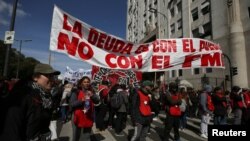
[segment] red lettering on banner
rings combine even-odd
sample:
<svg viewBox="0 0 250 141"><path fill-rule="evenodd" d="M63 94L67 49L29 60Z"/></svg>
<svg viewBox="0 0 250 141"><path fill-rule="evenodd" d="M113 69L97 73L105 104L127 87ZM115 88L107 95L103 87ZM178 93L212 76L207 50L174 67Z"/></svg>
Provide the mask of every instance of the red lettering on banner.
<svg viewBox="0 0 250 141"><path fill-rule="evenodd" d="M95 45L98 39L98 31L94 30L96 29L91 28L89 32L88 41L90 44Z"/></svg>
<svg viewBox="0 0 250 141"><path fill-rule="evenodd" d="M79 35L80 38L82 38L82 27L81 23L80 23L77 21L76 21L73 28L72 32L73 32Z"/></svg>
<svg viewBox="0 0 250 141"><path fill-rule="evenodd" d="M200 57L200 55L189 55L185 56L185 58L184 62L182 66L182 68L191 67L192 65L192 61L193 61Z"/></svg>
<svg viewBox="0 0 250 141"><path fill-rule="evenodd" d="M170 56L161 56L156 55L152 56L152 69L163 69L168 68L173 66L170 66Z"/></svg>
<svg viewBox="0 0 250 141"><path fill-rule="evenodd" d="M201 58L201 66L222 66L221 62L222 62L221 58L221 54L218 52L217 52L213 54L203 54Z"/></svg>
<svg viewBox="0 0 250 141"><path fill-rule="evenodd" d="M75 21L73 29L73 31L72 28L70 25L69 23L68 25L68 15L64 14L63 17L64 15L63 25L63 29L70 31L71 31L72 29L72 33L73 32L77 34L81 39L82 37L82 24L80 22L76 21Z"/></svg>
<svg viewBox="0 0 250 141"><path fill-rule="evenodd" d="M176 44L176 40L157 40L152 43L153 45L153 52L164 52L162 53L169 52L177 52Z"/></svg>
<svg viewBox="0 0 250 141"><path fill-rule="evenodd" d="M73 37L72 36L72 40L70 43L70 40L67 34L60 32L58 38L58 44L57 46L59 50L65 50L65 46L66 47L68 54L73 55L71 56L75 56L76 50L79 40L79 38Z"/></svg>
<svg viewBox="0 0 250 141"><path fill-rule="evenodd" d="M132 50L133 44L129 43L123 48L123 50L119 53L124 54L130 54L131 50Z"/></svg>
<svg viewBox="0 0 250 141"><path fill-rule="evenodd" d="M139 46L135 52L137 54L139 54L143 52L147 52L149 49L148 48L148 44L143 44Z"/></svg>
<svg viewBox="0 0 250 141"><path fill-rule="evenodd" d="M110 68L117 68L117 67L116 63L111 62L112 60L111 59L115 60L117 56L114 54L107 54L105 58L105 60L107 64Z"/></svg>
<svg viewBox="0 0 250 141"><path fill-rule="evenodd" d="M218 50L221 48L217 45L203 40L200 40L200 50L201 52L204 48L205 51L214 50Z"/></svg>
<svg viewBox="0 0 250 141"><path fill-rule="evenodd" d="M117 52L121 51L125 44L124 42L120 40L116 40L116 42L113 48L112 52L119 53Z"/></svg>
<svg viewBox="0 0 250 141"><path fill-rule="evenodd" d="M120 68L129 68L130 64L129 65L130 61L127 57L123 56L119 56L117 59L117 63Z"/></svg>
<svg viewBox="0 0 250 141"><path fill-rule="evenodd" d="M134 57L118 56L114 54L108 54L107 56L106 54L105 60L108 66L113 69L118 68L125 69L134 68L138 67L136 68L141 68L142 66L142 56L140 55L139 54L138 58Z"/></svg>
<svg viewBox="0 0 250 141"><path fill-rule="evenodd" d="M102 33L101 32L97 43L97 45L98 47L103 48L104 47L104 43L107 37L107 35Z"/></svg>
<svg viewBox="0 0 250 141"><path fill-rule="evenodd" d="M78 53L81 59L86 60L88 60L92 58L94 54L93 50L92 50L91 46L84 42L81 42L78 46Z"/></svg>
<svg viewBox="0 0 250 141"><path fill-rule="evenodd" d="M183 52L194 52L197 50L193 48L193 40L191 39L182 39L183 48Z"/></svg>
<svg viewBox="0 0 250 141"><path fill-rule="evenodd" d="M138 68L142 68L142 60L143 60L141 55L136 56L139 58L135 58L137 57L131 56L129 57L131 61L131 68L136 68L136 64L138 67Z"/></svg>
<svg viewBox="0 0 250 141"><path fill-rule="evenodd" d="M70 31L71 31L72 27L70 25L69 26L67 21L68 17L65 13L63 16L64 18L63 25L63 29Z"/></svg>
<svg viewBox="0 0 250 141"><path fill-rule="evenodd" d="M183 68L192 67L192 62L200 58L201 60L201 66L205 67L214 66L224 66L222 59L222 54L218 52L217 52L213 54L207 54L191 55L185 56L185 58L184 62L182 66Z"/></svg>
<svg viewBox="0 0 250 141"><path fill-rule="evenodd" d="M72 41L71 42L67 34L60 32L58 38L58 43L57 48L60 50L65 50L65 46L67 50L67 53L70 55L75 56L76 52L77 49L80 58L84 60L87 60L92 58L94 54L92 49L91 46L84 42L80 42L79 44L79 38L75 37L72 37Z"/></svg>
<svg viewBox="0 0 250 141"><path fill-rule="evenodd" d="M112 49L116 41L116 39L114 38L110 38L112 37L108 36L104 46L104 49L108 51ZM110 42L110 40L111 40L111 41Z"/></svg>
<svg viewBox="0 0 250 141"><path fill-rule="evenodd" d="M132 49L133 44L124 42L124 41L117 39L104 33L99 32L93 28L91 28L89 32L88 42L97 47L102 48L108 51L111 51L115 53L125 54L130 54L130 53Z"/></svg>

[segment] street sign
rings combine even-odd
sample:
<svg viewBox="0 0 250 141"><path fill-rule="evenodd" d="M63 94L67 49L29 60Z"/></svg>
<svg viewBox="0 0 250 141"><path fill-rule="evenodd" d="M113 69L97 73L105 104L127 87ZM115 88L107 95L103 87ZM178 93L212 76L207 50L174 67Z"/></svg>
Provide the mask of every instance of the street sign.
<svg viewBox="0 0 250 141"><path fill-rule="evenodd" d="M5 33L4 44L13 44L14 40L14 37L15 31L6 31Z"/></svg>

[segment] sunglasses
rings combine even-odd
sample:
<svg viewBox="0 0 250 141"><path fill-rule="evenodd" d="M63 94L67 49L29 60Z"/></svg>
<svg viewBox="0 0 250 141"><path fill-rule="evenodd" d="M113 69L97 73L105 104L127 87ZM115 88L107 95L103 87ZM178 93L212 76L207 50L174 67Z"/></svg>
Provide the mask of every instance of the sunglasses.
<svg viewBox="0 0 250 141"><path fill-rule="evenodd" d="M49 79L57 80L56 79L58 78L53 74L40 74L42 75Z"/></svg>

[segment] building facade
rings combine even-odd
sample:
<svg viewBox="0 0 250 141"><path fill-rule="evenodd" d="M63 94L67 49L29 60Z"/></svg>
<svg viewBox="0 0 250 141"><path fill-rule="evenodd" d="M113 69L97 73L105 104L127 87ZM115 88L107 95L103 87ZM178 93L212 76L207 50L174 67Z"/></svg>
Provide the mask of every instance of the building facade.
<svg viewBox="0 0 250 141"><path fill-rule="evenodd" d="M154 41L156 39L181 38L201 38L209 40L220 45L224 54L224 60L226 69L204 68L197 68L186 70L174 70L162 72L150 73L146 73L145 77L154 81L164 81L166 82L186 80L192 84L196 89L200 89L204 84L208 83L214 86L222 86L229 90L232 85L238 85L241 87L250 87L250 55L248 55L250 52L250 29L250 0L128 0L126 39L129 41L137 43L145 43ZM237 67L237 75L232 76L232 67Z"/></svg>

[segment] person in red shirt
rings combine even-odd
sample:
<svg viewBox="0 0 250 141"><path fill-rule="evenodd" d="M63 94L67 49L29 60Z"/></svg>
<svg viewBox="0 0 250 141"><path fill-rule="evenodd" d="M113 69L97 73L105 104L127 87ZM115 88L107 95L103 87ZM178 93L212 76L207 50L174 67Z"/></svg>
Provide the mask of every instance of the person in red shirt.
<svg viewBox="0 0 250 141"><path fill-rule="evenodd" d="M96 97L95 93L90 84L90 78L86 76L83 76L78 82L77 89L73 89L72 92L70 99L70 105L73 111L72 121L73 129L73 141L79 141L81 132L81 130L83 134L82 135L84 139L84 141L90 141L91 130L92 130L94 119L94 104L98 103L100 101L96 99Z"/></svg>

